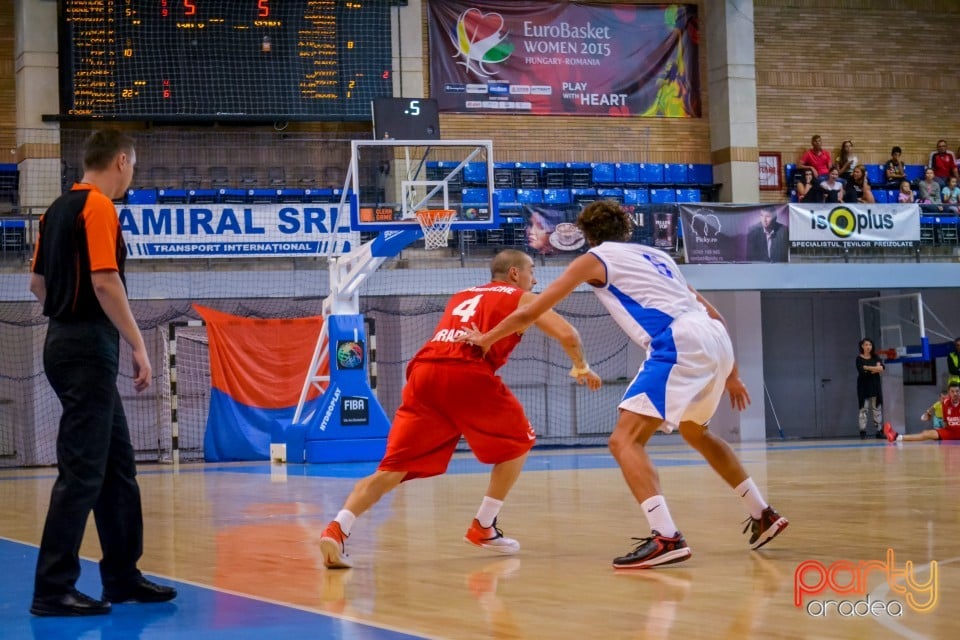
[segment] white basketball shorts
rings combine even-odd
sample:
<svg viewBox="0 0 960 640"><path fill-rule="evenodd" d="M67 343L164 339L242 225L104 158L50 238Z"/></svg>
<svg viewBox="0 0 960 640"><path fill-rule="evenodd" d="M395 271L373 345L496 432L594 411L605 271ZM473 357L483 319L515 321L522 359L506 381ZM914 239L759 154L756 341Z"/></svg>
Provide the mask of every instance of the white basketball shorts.
<svg viewBox="0 0 960 640"><path fill-rule="evenodd" d="M622 398L618 408L642 415L657 417L665 421L660 430L671 433L683 420L705 425L714 414L724 393L726 380L733 368L734 356L731 341L724 325L705 313L685 313L673 321L668 329L652 340L648 356Z"/></svg>

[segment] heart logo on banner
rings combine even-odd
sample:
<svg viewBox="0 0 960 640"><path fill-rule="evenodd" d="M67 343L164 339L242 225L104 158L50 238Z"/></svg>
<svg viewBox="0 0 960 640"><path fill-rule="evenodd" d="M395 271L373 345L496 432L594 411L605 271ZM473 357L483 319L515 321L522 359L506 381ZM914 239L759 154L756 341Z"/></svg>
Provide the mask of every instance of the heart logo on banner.
<svg viewBox="0 0 960 640"><path fill-rule="evenodd" d="M504 25L503 19L501 15L496 13L482 13L479 9L471 8L464 12L462 16L462 20L468 41L472 43L479 42L497 34L503 29Z"/></svg>

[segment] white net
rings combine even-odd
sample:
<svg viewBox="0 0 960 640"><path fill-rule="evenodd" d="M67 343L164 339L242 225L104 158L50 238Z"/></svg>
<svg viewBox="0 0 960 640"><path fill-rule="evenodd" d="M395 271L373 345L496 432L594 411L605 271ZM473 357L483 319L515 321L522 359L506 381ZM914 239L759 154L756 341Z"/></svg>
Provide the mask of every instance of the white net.
<svg viewBox="0 0 960 640"><path fill-rule="evenodd" d="M449 231L456 214L456 210L433 210L425 209L416 211L416 216L424 235L424 249L433 250L447 247L449 239Z"/></svg>

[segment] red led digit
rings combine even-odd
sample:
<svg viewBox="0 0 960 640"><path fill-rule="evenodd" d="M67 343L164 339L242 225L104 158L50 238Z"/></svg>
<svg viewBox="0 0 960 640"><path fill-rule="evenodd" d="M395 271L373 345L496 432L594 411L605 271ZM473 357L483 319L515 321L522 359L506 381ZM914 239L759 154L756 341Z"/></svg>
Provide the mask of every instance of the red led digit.
<svg viewBox="0 0 960 640"><path fill-rule="evenodd" d="M196 9L195 0L183 0L184 12L184 16L192 16L196 14Z"/></svg>
<svg viewBox="0 0 960 640"><path fill-rule="evenodd" d="M259 18L265 18L269 17L270 13L269 0L258 0L257 5Z"/></svg>

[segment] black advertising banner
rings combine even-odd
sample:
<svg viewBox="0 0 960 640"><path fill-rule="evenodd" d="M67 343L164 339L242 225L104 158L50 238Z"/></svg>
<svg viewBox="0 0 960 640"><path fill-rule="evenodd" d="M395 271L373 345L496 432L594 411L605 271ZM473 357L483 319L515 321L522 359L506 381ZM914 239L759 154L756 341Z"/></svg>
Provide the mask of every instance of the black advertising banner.
<svg viewBox="0 0 960 640"><path fill-rule="evenodd" d="M696 5L636 5L517 0L491 0L472 2L457 0L430 0L429 5L430 72L431 97L437 100L441 111L468 113L517 113L661 117L701 117L698 56L699 26Z"/></svg>
<svg viewBox="0 0 960 640"><path fill-rule="evenodd" d="M784 204L758 205L684 205L680 206L686 262L693 264L720 263L787 262L789 257L789 223L788 206Z"/></svg>

